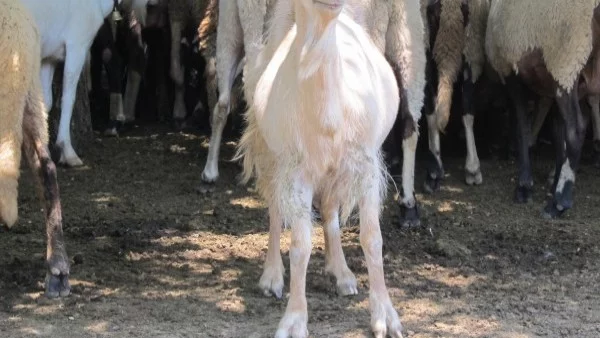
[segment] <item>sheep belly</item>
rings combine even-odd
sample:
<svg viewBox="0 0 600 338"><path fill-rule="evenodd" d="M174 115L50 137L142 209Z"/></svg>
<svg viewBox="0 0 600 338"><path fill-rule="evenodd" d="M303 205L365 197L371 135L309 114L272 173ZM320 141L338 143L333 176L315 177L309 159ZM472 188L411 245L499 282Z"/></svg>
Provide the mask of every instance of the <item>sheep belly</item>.
<svg viewBox="0 0 600 338"><path fill-rule="evenodd" d="M390 131L396 117L399 101L397 85L391 68L383 56L366 35L363 29L343 14L336 26L336 46L327 46L336 54L327 56L315 72L302 81L302 71L298 65L303 61L299 59L301 45L290 42L295 36L295 30L291 31L273 57L257 88L257 93L271 90L262 115L259 108L256 114L259 127L269 148L277 157L292 153L313 163L310 167L318 167L326 171L339 165L339 160L347 157L347 153L360 148L377 151ZM267 84L273 84L270 89Z"/></svg>

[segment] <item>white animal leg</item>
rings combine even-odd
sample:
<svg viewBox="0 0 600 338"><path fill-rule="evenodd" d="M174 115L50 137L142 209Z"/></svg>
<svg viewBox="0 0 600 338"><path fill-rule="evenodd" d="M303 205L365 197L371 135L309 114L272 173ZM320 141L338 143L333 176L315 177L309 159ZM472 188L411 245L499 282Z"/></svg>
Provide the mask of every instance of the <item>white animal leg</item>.
<svg viewBox="0 0 600 338"><path fill-rule="evenodd" d="M292 236L289 255L290 257L290 294L285 313L279 323L277 331L275 335L276 338L285 338L289 337L298 338L303 338L308 337L307 322L308 318L307 307L307 303L305 294L306 278L306 273L312 247L311 238L312 227L310 210L312 201L313 193L312 189L308 186L297 180L292 191L293 201L297 208L298 213L293 212L294 219L290 219Z"/></svg>
<svg viewBox="0 0 600 338"><path fill-rule="evenodd" d="M325 270L329 273L336 277L336 282L338 293L343 296L350 295L354 295L358 293L356 279L354 275L347 265L341 243L341 236L339 220L339 206L323 200L321 211L323 218L324 233L325 237L326 261Z"/></svg>
<svg viewBox="0 0 600 338"><path fill-rule="evenodd" d="M370 289L369 292L369 298L371 313L371 326L376 338L384 338L388 332L391 337L401 337L402 326L397 313L391 301L385 284L383 267L382 246L383 239L381 234L379 221L381 200L378 182L375 177L372 181L367 184L368 190L361 200L359 205L360 219L360 242L365 255L369 278Z"/></svg>
<svg viewBox="0 0 600 338"><path fill-rule="evenodd" d="M135 120L135 108L140 85L141 81L141 77L140 73L130 68L128 71L124 102L124 107L125 121L130 122Z"/></svg>
<svg viewBox="0 0 600 338"><path fill-rule="evenodd" d="M235 1L231 1L228 8L222 8L219 12L219 22L218 31L223 33L217 34L217 80L219 92L219 97L211 116L211 135L209 145L209 149L204 169L201 176L202 181L209 183L215 182L219 177L218 162L223 130L226 124L230 110L231 100L231 93L237 68L242 59L243 53L243 35Z"/></svg>
<svg viewBox="0 0 600 338"><path fill-rule="evenodd" d="M41 80L42 84L42 88L47 112L51 110L53 102L52 87L53 78L55 70L55 64L48 62L43 62L41 66L40 73Z"/></svg>
<svg viewBox="0 0 600 338"><path fill-rule="evenodd" d="M430 163L427 164L428 170L424 185L424 190L429 193L432 193L439 190L441 181L444 174L443 165L441 157L440 139L438 126L437 115L433 113L426 115L428 126L428 141L430 153L433 159Z"/></svg>
<svg viewBox="0 0 600 338"><path fill-rule="evenodd" d="M403 227L416 227L420 225L420 222L414 192L414 176L417 144L418 138L418 134L415 130L410 136L403 140L402 146L403 150L402 184L402 192L401 201L402 209L406 213L403 216Z"/></svg>
<svg viewBox="0 0 600 338"><path fill-rule="evenodd" d="M184 100L184 67L181 63L180 54L181 34L182 26L181 22L171 20L170 24L171 32L171 62L170 75L174 85L174 96L173 118L177 120L183 120L186 115L186 110Z"/></svg>
<svg viewBox="0 0 600 338"><path fill-rule="evenodd" d="M477 152L473 128L474 120L474 115L469 114L465 114L462 118L465 131L467 151L467 155L465 167L466 175L466 182L469 186L474 184L478 185L482 183L482 176L480 167L480 163Z"/></svg>
<svg viewBox="0 0 600 338"><path fill-rule="evenodd" d="M70 47L68 45L64 68L62 97L61 106L61 113L59 127L56 144L61 150L61 154L59 163L72 167L81 166L83 163L76 153L72 146L70 131L70 125L76 94L77 86L84 63L87 50L84 46Z"/></svg>
<svg viewBox="0 0 600 338"><path fill-rule="evenodd" d="M283 277L285 269L282 260L280 250L280 241L283 223L283 222L276 208L270 207L269 210L269 234L268 249L262 275L259 282L259 286L264 292L266 296L273 295L279 299L282 298L284 282Z"/></svg>

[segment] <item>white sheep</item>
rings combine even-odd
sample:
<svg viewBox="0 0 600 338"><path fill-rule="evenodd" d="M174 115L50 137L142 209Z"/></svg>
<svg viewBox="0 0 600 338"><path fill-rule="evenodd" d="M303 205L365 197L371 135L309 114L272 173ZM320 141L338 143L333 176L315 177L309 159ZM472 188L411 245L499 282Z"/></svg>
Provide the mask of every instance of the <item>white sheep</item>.
<svg viewBox="0 0 600 338"><path fill-rule="evenodd" d="M385 168L381 154L381 145L393 126L399 109L400 88L397 82L423 89L424 65L423 24L419 15L418 1L394 0L385 2L345 1L280 0L276 7L267 44L254 63L248 66L246 90L254 92L246 117L248 123L238 147L238 155L244 159L244 177L246 181L255 174L259 192L268 201L270 222L269 248L260 285L265 292L281 297L283 285L283 266L279 250L279 240L282 222L292 228L292 241L290 251L290 296L286 312L279 324L276 337L307 337L307 312L305 290L306 269L311 251L311 203L319 202L324 220L326 240L326 269L336 276L338 291L343 294L357 294L356 279L347 266L341 246L339 224L345 223L354 207L358 204L360 217L360 240L366 257L370 283L371 327L377 337L384 337L388 331L392 337L401 337L401 323L389 297L383 275L382 240L379 225L380 210L385 192ZM412 104L420 109L422 95L416 98L408 95L407 107ZM386 56L395 65L391 66L383 55L391 50L399 53ZM374 23L389 22L383 31ZM394 71L394 66L409 66ZM406 76L398 78L394 73Z"/></svg>
<svg viewBox="0 0 600 338"><path fill-rule="evenodd" d="M201 178L204 182L211 183L217 181L219 174L218 163L223 130L225 126L231 109L232 91L234 81L244 65L243 59L251 63L255 59L263 42L266 25L275 5L276 0L233 0L231 1L220 1L218 21L216 51L217 58L216 73L219 96L215 106L208 106L212 109L211 122L211 134L208 153L205 165ZM250 95L246 95L246 100L251 100Z"/></svg>
<svg viewBox="0 0 600 338"><path fill-rule="evenodd" d="M489 7L489 0L472 0L467 2L459 0L452 0L440 1L421 0L422 9L427 21L428 30L427 43L431 45L429 62L430 74L435 73L435 77L428 80L437 83L437 90L433 89L434 84L428 83L431 99L436 100L433 104L434 110L427 110L427 116L429 143L430 152L435 160L430 163L424 186L427 191L432 192L438 189L444 173L440 147L439 132L444 130L448 122L452 102L453 88L459 77L462 90L463 113L462 120L465 129L467 150L465 169L465 182L470 185L482 183L482 176L474 138L473 125L474 120L473 95L474 85L482 73L485 61L484 42L487 18Z"/></svg>
<svg viewBox="0 0 600 338"><path fill-rule="evenodd" d="M83 163L73 148L71 141L70 124L75 97L77 84L90 47L96 34L105 19L122 0L64 0L58 2L38 0L20 0L32 13L41 33L42 47L41 59L42 63L40 71L45 101L47 109L52 109L52 81L57 63L64 61L64 71L60 120L56 144L61 150L59 163L71 166L79 166ZM131 8L141 11L140 17L144 17L145 6L154 0L123 0L132 2Z"/></svg>
<svg viewBox="0 0 600 338"><path fill-rule="evenodd" d="M519 175L515 197L518 202L526 202L530 199L533 182L529 157L529 127L526 123L526 91L528 87L538 94L552 98L556 101L560 115L555 121L555 137L557 156L557 168L552 189L553 195L544 210L544 217L557 217L573 206L572 196L576 171L579 165L586 124L581 109L590 110L586 104L580 106L579 97L600 94L600 28L598 24L600 17L600 0L585 0L570 2L559 0L500 0L492 2L487 25L486 42L486 52L489 62L502 78L515 106L518 126L519 158Z"/></svg>
<svg viewBox="0 0 600 338"><path fill-rule="evenodd" d="M63 237L61 207L55 166L49 155L48 142L47 117L39 75L41 53L40 36L37 26L31 14L21 2L12 0L0 0L0 44L2 48L0 55L0 121L0 197L0 220L10 227L16 223L18 216L17 204L19 171L22 148L34 174L41 192L40 196L44 201L46 221L47 249L46 262L47 266L46 293L48 297L66 296L71 292L68 278L70 267Z"/></svg>

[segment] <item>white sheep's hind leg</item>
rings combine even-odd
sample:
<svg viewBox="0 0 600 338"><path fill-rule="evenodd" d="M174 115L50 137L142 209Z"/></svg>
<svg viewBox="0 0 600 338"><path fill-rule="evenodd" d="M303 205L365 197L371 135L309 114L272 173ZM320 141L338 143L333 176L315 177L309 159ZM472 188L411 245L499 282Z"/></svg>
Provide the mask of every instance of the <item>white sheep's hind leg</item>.
<svg viewBox="0 0 600 338"><path fill-rule="evenodd" d="M591 117L593 129L593 147L595 155L594 156L594 164L596 167L600 167L600 95L589 95L588 98L588 102L591 108Z"/></svg>
<svg viewBox="0 0 600 338"><path fill-rule="evenodd" d="M269 235L268 248L262 275L259 282L259 286L267 296L273 295L279 299L281 299L283 294L283 289L284 283L283 276L285 269L282 261L280 249L280 241L283 223L278 211L273 207L269 207Z"/></svg>
<svg viewBox="0 0 600 338"><path fill-rule="evenodd" d="M88 48L84 46L70 47L68 45L64 68L62 98L61 105L61 113L57 138L56 145L61 149L61 153L59 163L72 167L81 166L83 163L73 148L71 141L70 126L76 94L76 90L85 59Z"/></svg>
<svg viewBox="0 0 600 338"><path fill-rule="evenodd" d="M228 3L235 8L225 8L219 11L219 25L218 30L223 33L217 35L217 81L219 93L218 103L216 103L211 116L211 134L208 153L204 169L201 176L202 181L209 183L215 182L219 177L218 162L223 131L230 111L231 102L231 93L236 73L237 68L242 59L243 51L242 30L235 5L235 0ZM219 30L221 23L227 26Z"/></svg>
<svg viewBox="0 0 600 338"><path fill-rule="evenodd" d="M376 338L385 338L387 333L392 337L401 337L402 326L398 315L391 302L384 278L382 247L383 241L381 233L379 220L380 216L381 198L379 180L378 175L371 175L371 182L366 182L367 191L359 203L360 223L360 242L365 255L368 272L370 288L369 291L369 298L371 314L371 326Z"/></svg>
<svg viewBox="0 0 600 338"><path fill-rule="evenodd" d="M277 338L285 338L289 337L298 338L303 338L308 337L307 323L308 319L307 304L305 293L307 268L310 257L312 245L311 240L312 225L311 218L311 208L313 193L312 188L306 184L301 179L297 179L294 183L292 195L293 203L297 208L291 211L290 220L292 236L289 254L290 258L290 294L285 313L279 323L275 336Z"/></svg>
<svg viewBox="0 0 600 338"><path fill-rule="evenodd" d="M426 115L428 127L428 142L430 154L430 159L427 164L427 173L424 185L424 190L429 193L432 193L438 190L444 175L444 171L441 156L440 142L439 131L437 121L437 116L434 112Z"/></svg>
<svg viewBox="0 0 600 338"><path fill-rule="evenodd" d="M349 295L354 295L358 294L357 283L355 276L349 268L344 255L341 243L341 235L339 217L339 204L323 201L321 210L323 217L323 221L326 255L326 263L325 270L336 278L336 285L339 294L344 296Z"/></svg>
<svg viewBox="0 0 600 338"><path fill-rule="evenodd" d="M410 136L404 139L402 143L403 153L402 180L402 192L400 204L401 204L401 226L407 228L416 227L420 226L420 222L417 202L415 198L414 189L414 176L416 156L416 151L418 139L418 133L414 129Z"/></svg>
<svg viewBox="0 0 600 338"><path fill-rule="evenodd" d="M51 110L53 102L52 90L52 86L53 78L55 70L55 64L48 62L43 62L40 69L40 74L44 98L44 102L48 113Z"/></svg>
<svg viewBox="0 0 600 338"><path fill-rule="evenodd" d="M473 106L474 84L472 80L472 76L471 69L465 61L463 67L462 95L463 109L463 114L462 119L465 130L467 153L465 168L465 182L469 185L478 185L483 182L480 163L477 152L473 128L475 115L475 110Z"/></svg>

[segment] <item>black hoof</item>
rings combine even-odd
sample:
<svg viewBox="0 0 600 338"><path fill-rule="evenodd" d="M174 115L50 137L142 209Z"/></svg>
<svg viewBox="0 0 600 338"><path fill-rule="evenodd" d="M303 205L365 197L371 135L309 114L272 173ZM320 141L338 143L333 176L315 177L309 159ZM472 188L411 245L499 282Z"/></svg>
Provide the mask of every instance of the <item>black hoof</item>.
<svg viewBox="0 0 600 338"><path fill-rule="evenodd" d="M514 197L515 202L520 204L529 203L532 199L532 189L531 187L523 186L518 186L515 191L515 199Z"/></svg>
<svg viewBox="0 0 600 338"><path fill-rule="evenodd" d="M172 123L174 129L179 132L183 130L185 126L185 119L183 119L175 118Z"/></svg>
<svg viewBox="0 0 600 338"><path fill-rule="evenodd" d="M416 204L412 207L408 207L401 204L400 207L400 227L405 229L412 228L416 228L420 226L420 218L418 208Z"/></svg>
<svg viewBox="0 0 600 338"><path fill-rule="evenodd" d="M69 295L71 291L71 287L69 281L69 275L61 273L57 275L54 275L50 272L48 272L46 278L45 283L46 291L45 295L49 298L65 297Z"/></svg>
<svg viewBox="0 0 600 338"><path fill-rule="evenodd" d="M554 201L555 200L550 200L544 209L542 213L542 217L545 219L555 219L561 217L562 215L566 210L559 206L558 207ZM558 209L561 208L562 210Z"/></svg>
<svg viewBox="0 0 600 338"><path fill-rule="evenodd" d="M431 175L427 175L424 184L424 191L430 194L432 194L435 192L439 191L441 184L441 176L432 177Z"/></svg>

